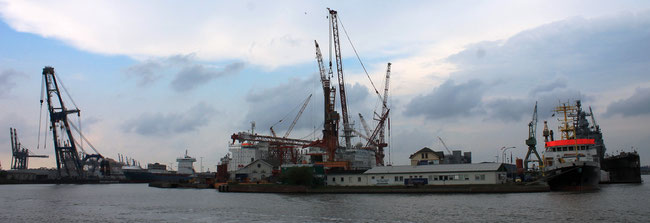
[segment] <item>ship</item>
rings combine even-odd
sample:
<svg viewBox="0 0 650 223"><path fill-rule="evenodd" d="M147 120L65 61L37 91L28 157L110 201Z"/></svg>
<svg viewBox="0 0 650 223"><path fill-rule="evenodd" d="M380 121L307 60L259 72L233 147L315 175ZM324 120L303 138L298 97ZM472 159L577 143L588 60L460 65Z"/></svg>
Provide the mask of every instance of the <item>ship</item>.
<svg viewBox="0 0 650 223"><path fill-rule="evenodd" d="M620 152L619 154L615 155L606 156L601 164L601 168L604 174L602 178L601 183L609 184L616 183L642 183L641 175L641 171L640 160L639 154L635 151L631 152Z"/></svg>
<svg viewBox="0 0 650 223"><path fill-rule="evenodd" d="M192 164L197 161L194 157L187 156L187 150L184 157L177 158L178 166L178 171L168 171L166 165L158 163L148 164L147 169L143 169L138 166L123 166L122 171L127 181L135 183L147 183L163 181L166 182L187 182L196 174Z"/></svg>
<svg viewBox="0 0 650 223"><path fill-rule="evenodd" d="M582 110L579 99L573 106L568 103L563 103L554 109L554 116L558 115L560 139L555 141L553 131L548 129L547 121L545 121L543 134L545 138L545 149L543 161L545 178L551 190L594 190L599 188L598 185L600 180L601 166L605 150L601 131L594 125L590 126L586 117L590 115L593 119L593 113L588 114ZM596 121L592 119L592 125Z"/></svg>

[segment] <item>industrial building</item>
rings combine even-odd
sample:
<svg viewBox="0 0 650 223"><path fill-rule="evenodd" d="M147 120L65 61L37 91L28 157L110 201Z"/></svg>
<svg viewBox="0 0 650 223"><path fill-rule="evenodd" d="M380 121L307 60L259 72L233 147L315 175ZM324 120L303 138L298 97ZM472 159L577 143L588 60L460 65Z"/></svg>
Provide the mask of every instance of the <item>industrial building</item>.
<svg viewBox="0 0 650 223"><path fill-rule="evenodd" d="M506 182L506 170L502 163L479 163L477 164L459 164L437 165L425 165L413 166L409 165L399 166L378 166L361 173L342 172L340 173L329 173L327 176L327 185L334 186L395 186L408 184L409 180L417 180L419 184L432 185L457 185L480 184L502 184Z"/></svg>

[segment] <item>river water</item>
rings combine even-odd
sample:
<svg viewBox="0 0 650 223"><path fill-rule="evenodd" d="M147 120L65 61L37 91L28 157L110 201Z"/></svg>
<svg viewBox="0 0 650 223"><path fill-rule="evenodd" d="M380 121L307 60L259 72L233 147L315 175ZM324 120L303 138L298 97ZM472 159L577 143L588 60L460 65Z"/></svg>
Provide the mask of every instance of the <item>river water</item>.
<svg viewBox="0 0 650 223"><path fill-rule="evenodd" d="M107 222L432 222L436 221L451 222L554 222L567 221L590 222L650 222L650 176L646 175L642 184L601 185L601 190L594 192L561 192L494 194L284 194L221 193L211 189L169 189L151 188L144 184L66 185L0 185L0 222L86 222L90 221Z"/></svg>

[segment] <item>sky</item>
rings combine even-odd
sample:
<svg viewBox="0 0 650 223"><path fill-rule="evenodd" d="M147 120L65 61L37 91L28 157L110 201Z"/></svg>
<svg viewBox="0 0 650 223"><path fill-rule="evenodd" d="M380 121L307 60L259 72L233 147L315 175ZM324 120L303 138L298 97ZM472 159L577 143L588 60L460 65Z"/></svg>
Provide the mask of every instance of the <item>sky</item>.
<svg viewBox="0 0 650 223"><path fill-rule="evenodd" d="M48 119L39 102L43 67L52 66L68 91L67 107L81 109L81 118L73 120L92 144L104 156L115 158L120 153L144 163L172 163L185 152L203 162L203 168L212 170L227 151L232 133L250 130L253 121L259 134L268 134L271 126L282 136L310 93L312 98L291 134L292 138L315 139L321 136L323 99L315 55L314 39L319 42L326 64L330 57L328 7L338 11L349 115L356 129L361 129L358 114L362 114L372 127L376 125L372 115L381 109L376 90L383 91L387 63L392 63L389 93L390 129L387 161L395 165L409 164L408 156L424 147L444 152L439 136L453 150L472 151L474 162L494 162L504 146L516 157L524 158L527 148L525 143L534 105L539 104L538 142L542 137L543 120L548 120L550 129L557 129L557 120L551 116L553 107L560 102L582 100L584 107L592 107L596 121L601 127L609 153L637 150L640 154L642 166L650 163L650 36L650 2L641 1L222 1L13 1L0 0L0 128L16 128L21 142L34 153L50 155L49 159L29 159L30 168L55 166L51 135L43 125ZM0 163L5 170L10 168L11 151L9 134L0 134ZM367 71L367 75L356 56L353 45Z"/></svg>

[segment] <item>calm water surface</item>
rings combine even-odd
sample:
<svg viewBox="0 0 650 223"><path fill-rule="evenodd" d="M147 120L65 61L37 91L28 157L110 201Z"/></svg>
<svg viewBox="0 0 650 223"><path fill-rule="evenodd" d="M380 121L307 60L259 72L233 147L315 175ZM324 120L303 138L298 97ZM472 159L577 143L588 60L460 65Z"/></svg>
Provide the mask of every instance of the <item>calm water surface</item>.
<svg viewBox="0 0 650 223"><path fill-rule="evenodd" d="M181 189L167 189L151 188L144 184L72 185L0 185L0 222L78 222L82 221L117 222L432 222L436 221L453 222L493 222L497 221L530 222L552 222L567 221L590 222L650 222L650 176L645 175L643 184L613 185L601 185L601 190L587 193L565 192L507 194L338 194L304 195L227 193L220 193L215 190Z"/></svg>

